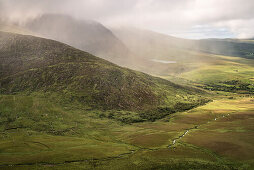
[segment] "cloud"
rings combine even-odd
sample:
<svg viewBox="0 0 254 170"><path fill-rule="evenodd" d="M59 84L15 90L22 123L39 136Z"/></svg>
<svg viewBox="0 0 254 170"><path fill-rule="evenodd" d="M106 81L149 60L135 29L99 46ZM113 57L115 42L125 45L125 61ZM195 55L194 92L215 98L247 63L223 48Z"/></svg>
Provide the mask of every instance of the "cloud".
<svg viewBox="0 0 254 170"><path fill-rule="evenodd" d="M48 0L0 0L0 17L15 22L24 22L28 19L44 13L61 13L71 15L77 18L86 19L92 19L97 20L107 25L129 25L148 29L169 34L179 34L181 31L183 36L190 37L196 36L199 37L209 37L218 36L223 37L223 32L224 32L226 36L234 36L242 38L253 37L254 35L253 29L254 15L253 11L254 7L254 0L248 0L181 0L118 0ZM193 33L193 28L200 25L204 27L208 27L212 30L208 34L206 30L202 29L196 29L200 33ZM218 30L223 29L223 31L218 31Z"/></svg>

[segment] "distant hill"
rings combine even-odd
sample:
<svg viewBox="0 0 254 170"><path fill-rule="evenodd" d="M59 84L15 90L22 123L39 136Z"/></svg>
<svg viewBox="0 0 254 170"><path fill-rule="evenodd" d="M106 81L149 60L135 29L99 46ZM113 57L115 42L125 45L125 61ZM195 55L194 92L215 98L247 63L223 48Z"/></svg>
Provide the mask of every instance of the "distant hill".
<svg viewBox="0 0 254 170"><path fill-rule="evenodd" d="M216 57L212 54L239 57L251 59L254 59L254 45L252 42L248 41L229 39L217 39L195 40L184 39L166 35L147 30L132 28L120 27L122 28L113 28L112 30L117 37L137 56L143 60L139 60L135 63L140 66L138 69L145 72L152 74L161 75L166 75L169 73L178 74L182 73L187 72L200 67L206 64L222 64L224 59Z"/></svg>
<svg viewBox="0 0 254 170"><path fill-rule="evenodd" d="M83 50L100 57L122 65L130 60L126 58L129 57L129 51L126 47L111 31L101 24L95 21L89 20L79 20L71 17L71 16L52 14L45 14L32 20L30 20L23 26L27 29L33 32L38 34L43 37L56 40L67 44L79 49Z"/></svg>
<svg viewBox="0 0 254 170"><path fill-rule="evenodd" d="M134 71L121 67L82 51L56 41L35 37L1 32L0 35L0 89L1 93L8 94L42 92L54 92L72 100L77 101L94 109L110 109L133 110L139 111L146 110L156 110L164 108L169 110L161 114L167 114L173 111L191 108L203 102L201 97L197 95L201 93L198 90L181 86L159 78L153 77L143 73Z"/></svg>
<svg viewBox="0 0 254 170"><path fill-rule="evenodd" d="M203 40L193 41L193 43L189 48L213 54L217 54L222 55L240 57L250 59L254 59L254 44L247 41L240 41L242 40L234 41L232 39L232 41L225 39L220 40L216 39L206 39L208 40Z"/></svg>
<svg viewBox="0 0 254 170"><path fill-rule="evenodd" d="M112 29L115 35L118 36L135 55L138 58L142 58L142 60L137 60L136 64L139 66L138 69L151 74L163 75L167 75L168 73L172 73L176 74L188 71L198 67L199 64L207 61L208 59L210 62L211 58L208 56L204 57L203 55L200 55L200 53L193 50L189 50L188 48L192 41L178 38L162 34L147 30L143 30L134 28L128 28L124 28ZM189 63L197 63L194 65Z"/></svg>
<svg viewBox="0 0 254 170"><path fill-rule="evenodd" d="M249 41L238 39L209 39L193 40L178 38L171 36L154 32L152 31L138 29L132 28L121 28L117 29L113 29L113 31L126 45L132 49L134 48L134 44L139 45L142 49L137 52L143 51L143 46L150 46L155 48L150 50L156 50L160 53L157 55L163 55L162 52L164 51L166 52L170 50L172 53L176 52L181 52L181 50L195 51L222 55L239 57L251 59L254 59L254 44ZM134 49L135 52L138 49Z"/></svg>

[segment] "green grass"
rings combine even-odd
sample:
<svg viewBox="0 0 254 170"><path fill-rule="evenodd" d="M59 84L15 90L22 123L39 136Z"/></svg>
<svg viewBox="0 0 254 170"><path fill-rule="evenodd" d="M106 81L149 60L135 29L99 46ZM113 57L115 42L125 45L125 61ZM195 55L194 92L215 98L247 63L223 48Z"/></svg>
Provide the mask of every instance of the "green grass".
<svg viewBox="0 0 254 170"><path fill-rule="evenodd" d="M168 81L120 67L91 55L54 41L24 36L0 33L10 40L0 49L6 54L0 53L1 60L0 71L1 78L0 113L0 168L9 169L164 169L254 169L253 138L253 96L234 94L223 90L215 95L209 94L199 89L177 85ZM224 87L239 86L239 83L229 84L239 79L240 84L252 83L253 68L251 60L209 55L210 59L214 57L218 63L210 63L180 75L190 81L179 80L184 84L188 83L203 88L213 83ZM214 100L209 102L206 98L211 96ZM13 48L13 43L17 45Z"/></svg>
<svg viewBox="0 0 254 170"><path fill-rule="evenodd" d="M113 169L124 168L161 168L171 167L176 169L189 168L213 169L215 167L222 169L245 167L252 167L253 161L252 149L253 145L252 133L253 129L253 103L250 98L235 97L234 99L219 99L205 105L186 112L180 112L169 116L159 121L151 122L145 122L130 124L124 124L114 119L110 119L100 116L100 111L92 110L90 111L80 105L62 104L55 103L55 98L44 97L38 94L28 96L18 95L1 95L0 100L0 107L1 119L0 127L1 131L0 136L0 155L1 165L8 165L21 164L13 167L22 169L31 168L88 168L96 168L100 169L107 168ZM189 133L177 142L174 149L166 147L172 143L174 139L183 134L185 130L196 126L201 125L198 129L191 130ZM231 114L223 119L221 116ZM237 146L240 148L236 149L232 146ZM221 149L224 145L228 147ZM207 124L208 120L212 123ZM219 120L215 120L218 116Z"/></svg>
<svg viewBox="0 0 254 170"><path fill-rule="evenodd" d="M254 61L252 60L235 58L223 56L218 56L216 57L222 59L221 63L219 64L208 63L201 67L185 73L181 74L180 77L187 79L190 81L197 83L196 87L200 87L208 90L219 91L223 91L237 93L254 94L254 83L253 79L254 71L253 67Z"/></svg>

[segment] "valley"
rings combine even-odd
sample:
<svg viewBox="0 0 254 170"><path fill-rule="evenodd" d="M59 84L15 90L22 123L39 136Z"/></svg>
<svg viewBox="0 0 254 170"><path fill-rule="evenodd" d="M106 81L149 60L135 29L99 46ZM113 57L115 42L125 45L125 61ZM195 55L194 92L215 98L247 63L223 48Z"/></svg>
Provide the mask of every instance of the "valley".
<svg viewBox="0 0 254 170"><path fill-rule="evenodd" d="M6 26L0 28L0 169L135 169L199 169L252 170L254 166L254 63L252 55L253 45L252 40L224 39L190 40L177 38L145 30L129 29L120 31L115 29L109 30L101 24L94 21L82 21L63 15L43 15L22 27ZM61 27L65 27L64 36L57 30ZM225 48L234 48L229 51ZM73 25L78 25L75 30Z"/></svg>
<svg viewBox="0 0 254 170"><path fill-rule="evenodd" d="M217 167L221 169L250 169L253 165L253 149L252 144L254 140L253 135L253 125L254 115L253 98L235 95L233 99L226 99L221 96L217 96L215 100L207 104L185 112L180 112L166 117L155 122L146 122L131 124L126 124L110 119L100 117L99 111L86 111L71 105L60 106L55 104L46 98L35 96L15 96L5 95L1 97L1 103L0 108L3 113L23 113L31 115L26 118L21 116L14 122L8 128L1 126L1 153L0 155L1 163L0 167L18 169L51 167L60 169L73 167L82 169L84 167L102 169L111 167L113 169L125 168L158 167L169 167L181 169L191 167L195 164L197 168L207 167L210 169ZM32 120L40 120L34 128ZM47 116L42 114L47 112Z"/></svg>

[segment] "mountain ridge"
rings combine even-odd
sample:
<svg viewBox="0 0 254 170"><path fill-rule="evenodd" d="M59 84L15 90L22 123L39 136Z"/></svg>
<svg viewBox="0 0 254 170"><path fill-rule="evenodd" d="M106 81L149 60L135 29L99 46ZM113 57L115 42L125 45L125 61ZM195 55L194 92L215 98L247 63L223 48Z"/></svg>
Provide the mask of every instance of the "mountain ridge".
<svg viewBox="0 0 254 170"><path fill-rule="evenodd" d="M56 40L65 43L74 47L88 52L92 54L111 61L118 64L123 64L128 61L123 58L119 58L120 55L124 55L130 57L128 48L113 34L111 30L110 30L100 23L96 21L92 20L85 20L77 19L67 15L57 14L45 14L32 19L27 21L23 26L25 28L33 32L38 34L43 37Z"/></svg>

